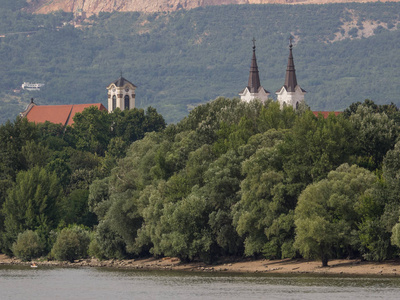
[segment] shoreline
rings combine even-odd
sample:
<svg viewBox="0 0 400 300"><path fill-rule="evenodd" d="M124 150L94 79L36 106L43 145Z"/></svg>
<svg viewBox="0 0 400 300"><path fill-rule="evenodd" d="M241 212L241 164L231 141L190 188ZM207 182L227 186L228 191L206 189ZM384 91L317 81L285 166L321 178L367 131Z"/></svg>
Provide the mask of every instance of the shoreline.
<svg viewBox="0 0 400 300"><path fill-rule="evenodd" d="M213 264L206 264L202 262L197 262L183 263L177 258L166 257L161 259L153 258L147 258L123 260L106 260L100 261L96 259L81 259L73 262L32 260L32 262L23 262L19 259L7 257L6 255L0 254L0 265L22 265L30 266L33 261L38 267L43 266L72 267L95 267L99 268L103 267L107 268L149 270L171 270L176 271L199 272L238 273L257 273L280 274L295 274L348 275L371 275L394 276L400 276L400 260L390 260L382 262L374 262L362 261L359 259L337 259L329 261L328 267L321 267L321 261L311 261L303 259L292 259L270 260L263 259L255 260L243 258L229 259L222 260Z"/></svg>

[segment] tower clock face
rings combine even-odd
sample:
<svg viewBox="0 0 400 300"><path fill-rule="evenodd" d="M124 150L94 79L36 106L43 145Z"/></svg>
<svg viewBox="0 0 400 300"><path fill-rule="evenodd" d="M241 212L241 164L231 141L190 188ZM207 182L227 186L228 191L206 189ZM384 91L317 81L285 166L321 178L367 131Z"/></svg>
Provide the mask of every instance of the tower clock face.
<svg viewBox="0 0 400 300"><path fill-rule="evenodd" d="M129 88L125 88L125 91L128 92L129 90Z"/></svg>
<svg viewBox="0 0 400 300"><path fill-rule="evenodd" d="M117 90L114 88L113 87L112 92L115 92Z"/></svg>

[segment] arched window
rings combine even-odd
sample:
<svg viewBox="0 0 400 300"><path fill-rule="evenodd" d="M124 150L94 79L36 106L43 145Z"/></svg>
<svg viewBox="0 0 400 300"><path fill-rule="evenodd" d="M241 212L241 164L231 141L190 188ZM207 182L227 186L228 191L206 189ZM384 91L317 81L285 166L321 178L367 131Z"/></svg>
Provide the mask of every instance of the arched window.
<svg viewBox="0 0 400 300"><path fill-rule="evenodd" d="M300 109L299 108L299 102L296 102L296 110Z"/></svg>
<svg viewBox="0 0 400 300"><path fill-rule="evenodd" d="M125 104L124 102L125 106L124 105L125 109L129 110L130 108L130 99L129 95L125 95L124 100Z"/></svg>
<svg viewBox="0 0 400 300"><path fill-rule="evenodd" d="M112 110L113 112L116 108L116 95L113 95L112 100Z"/></svg>

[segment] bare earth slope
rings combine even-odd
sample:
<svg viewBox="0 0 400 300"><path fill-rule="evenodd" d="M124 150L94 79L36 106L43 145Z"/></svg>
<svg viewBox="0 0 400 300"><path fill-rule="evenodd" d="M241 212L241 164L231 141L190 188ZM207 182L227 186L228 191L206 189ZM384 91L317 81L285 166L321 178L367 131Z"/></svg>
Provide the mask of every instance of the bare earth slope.
<svg viewBox="0 0 400 300"><path fill-rule="evenodd" d="M97 14L100 12L106 12L119 11L124 12L133 11L148 12L173 11L181 9L192 9L197 7L201 7L215 5L240 4L268 4L272 3L287 4L318 4L335 3L358 2L375 2L379 0L31 0L29 11L35 13L48 13L60 10L67 12L75 12L80 11L84 12L88 15ZM388 1L398 2L399 0L390 0Z"/></svg>

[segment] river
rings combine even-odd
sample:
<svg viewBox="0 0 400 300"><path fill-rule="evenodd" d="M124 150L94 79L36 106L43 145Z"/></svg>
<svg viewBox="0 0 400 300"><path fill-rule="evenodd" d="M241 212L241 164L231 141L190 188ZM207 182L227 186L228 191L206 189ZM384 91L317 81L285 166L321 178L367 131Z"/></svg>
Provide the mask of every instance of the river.
<svg viewBox="0 0 400 300"><path fill-rule="evenodd" d="M240 299L353 299L400 299L400 278L392 277L329 276L316 276L307 274L295 275L267 274L246 274L202 273L163 271L148 271L126 270L107 268L75 268L41 267L34 269L24 266L0 266L0 299L84 299L109 299L113 300L124 299Z"/></svg>

